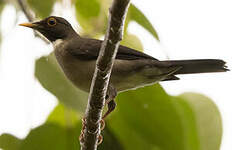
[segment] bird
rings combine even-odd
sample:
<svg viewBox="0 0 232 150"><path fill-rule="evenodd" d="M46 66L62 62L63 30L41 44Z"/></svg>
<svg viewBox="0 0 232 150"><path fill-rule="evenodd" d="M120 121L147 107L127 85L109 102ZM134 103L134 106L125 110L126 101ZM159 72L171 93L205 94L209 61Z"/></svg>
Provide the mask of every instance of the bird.
<svg viewBox="0 0 232 150"><path fill-rule="evenodd" d="M151 56L128 47L120 45L114 62L107 92L106 101L108 108L107 112L103 116L102 118L106 118L116 107L115 98L118 93L125 91L142 87L163 81L180 80L176 75L183 74L208 73L215 72L225 72L230 70L226 67L226 62L220 59L204 59L182 60L167 60L161 61ZM86 92L89 92L92 78L94 73L97 58L103 41L97 39L93 39L82 37L74 30L69 22L62 17L54 16L50 16L42 20L29 23L23 23L19 26L29 27L39 32L49 40L53 44L55 56L61 68L68 79L78 88Z"/></svg>

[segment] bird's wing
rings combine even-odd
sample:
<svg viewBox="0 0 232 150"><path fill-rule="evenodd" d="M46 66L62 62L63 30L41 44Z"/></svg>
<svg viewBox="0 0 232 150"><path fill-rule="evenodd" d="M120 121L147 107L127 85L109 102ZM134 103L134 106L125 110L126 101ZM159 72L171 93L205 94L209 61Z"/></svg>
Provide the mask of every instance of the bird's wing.
<svg viewBox="0 0 232 150"><path fill-rule="evenodd" d="M73 41L72 42L68 48L68 50L71 54L79 59L86 60L92 60L97 59L100 49L102 42L101 40L90 39L84 38L80 38ZM156 60L156 59L146 54L135 50L127 47L123 46L120 45L118 51L117 56L116 54L116 59L127 60L146 59L151 59Z"/></svg>

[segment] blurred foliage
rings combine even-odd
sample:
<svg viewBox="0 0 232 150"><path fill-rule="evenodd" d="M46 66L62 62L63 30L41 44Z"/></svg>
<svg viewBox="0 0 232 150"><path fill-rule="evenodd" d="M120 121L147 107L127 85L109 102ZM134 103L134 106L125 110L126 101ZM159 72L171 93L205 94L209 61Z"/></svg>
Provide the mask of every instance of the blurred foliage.
<svg viewBox="0 0 232 150"><path fill-rule="evenodd" d="M131 4L128 11L127 19L128 21L126 22L134 21L136 22L143 27L149 32L153 35L153 37L157 39L158 41L159 39L158 35L157 33L153 26L143 13L138 9L135 5Z"/></svg>
<svg viewBox="0 0 232 150"><path fill-rule="evenodd" d="M3 0L0 0L0 13L1 13L5 3Z"/></svg>
<svg viewBox="0 0 232 150"><path fill-rule="evenodd" d="M159 84L121 93L117 98L118 107L106 121L106 127L103 132L104 141L97 149L104 150L139 150L143 149L150 150L219 150L221 141L222 131L222 124L220 114L215 104L208 98L199 94L187 93L177 96L171 96L167 94ZM67 80L57 63L53 53L48 56L44 56L36 60L35 67L35 75L43 87L56 96L60 103L48 117L45 123L31 130L25 139L19 139L9 134L4 134L0 136L0 147L4 150L49 150L53 149L58 150L75 150L80 148L78 139L81 128L81 118L86 106L88 94L74 87L71 82ZM72 5L75 6L77 20L82 28L81 34L90 37L100 37L104 35L106 30L107 24L108 8L113 0L72 0ZM125 24L125 29L124 38L121 44L142 51L143 47L141 42L137 35L132 34L128 32L128 26L131 21L136 22L149 32L156 40L159 40L158 34L153 26L143 13L134 5L132 4L129 9ZM38 17L44 18L50 15L56 0L27 0L30 7ZM2 0L0 0L0 11L3 5Z"/></svg>
<svg viewBox="0 0 232 150"><path fill-rule="evenodd" d="M75 4L76 8L76 14L78 22L81 26L83 29L83 34L87 36L99 36L103 35L105 30L106 30L107 18L107 16L105 12L104 14L104 10L99 0L76 0Z"/></svg>
<svg viewBox="0 0 232 150"><path fill-rule="evenodd" d="M5 3L3 0L0 0L0 16L1 14L1 13L4 7Z"/></svg>
<svg viewBox="0 0 232 150"><path fill-rule="evenodd" d="M169 95L157 84L154 86L150 86L138 89L134 91L130 91L120 94L117 98L118 105L117 110L113 113L108 125L114 132L123 144L127 150L139 150L143 149L152 150L156 149L159 150L218 150L220 145L220 141L222 134L222 128L220 116L216 106L212 102L211 100L201 95L192 93L186 93L180 96L174 97Z"/></svg>
<svg viewBox="0 0 232 150"><path fill-rule="evenodd" d="M87 93L84 92L74 87L74 86L65 76L58 64L53 53L48 56L39 58L36 62L35 69L35 75L43 87L49 91L57 97L60 101L64 103L71 108L75 109L79 112L83 112L85 110L87 95L88 97Z"/></svg>
<svg viewBox="0 0 232 150"><path fill-rule="evenodd" d="M46 122L42 125L32 130L29 134L25 139L19 139L9 134L4 134L0 136L0 147L4 150L32 150L30 149L37 150L75 150L80 149L79 140L78 138L80 134L81 128L81 122L76 117L76 113L66 108L62 105L58 105L51 114L48 118ZM106 138L103 142L101 146L99 146L99 150L104 150L108 149L115 150L121 150L123 149L119 142L110 129L106 128L105 129L102 135Z"/></svg>
<svg viewBox="0 0 232 150"><path fill-rule="evenodd" d="M122 45L135 49L141 51L143 51L143 46L140 40L137 36L133 34L125 33L123 39L120 43Z"/></svg>
<svg viewBox="0 0 232 150"><path fill-rule="evenodd" d="M179 113L181 114L181 118L184 117L186 118L182 120L186 127L190 127L193 125L195 125L197 136L198 137L194 140L198 143L197 144L192 142L191 139L193 139L189 136L193 134L195 130L191 131L193 133L186 134L187 144L189 147L185 148L187 149L191 149L190 148L194 149L194 147L204 150L219 150L222 136L222 122L220 113L215 104L208 98L199 94L189 93L185 93L172 100L176 103Z"/></svg>
<svg viewBox="0 0 232 150"><path fill-rule="evenodd" d="M76 10L78 14L86 20L88 20L88 19L96 17L100 15L100 12L101 8L100 3L96 0L76 0Z"/></svg>
<svg viewBox="0 0 232 150"><path fill-rule="evenodd" d="M117 97L118 106L116 110L106 121L106 128L103 132L104 140L98 149L105 150L111 149L114 150L139 150L143 149L150 150L217 150L219 149L222 131L220 115L216 107L211 100L204 96L192 93L188 93L175 97L169 95L162 89L160 85L156 84L155 86L149 86L135 90L122 93ZM48 150L52 149L61 150L75 150L79 148L78 136L80 135L81 125L79 114L72 110L71 110L60 104L54 110L47 119L46 123L32 130L26 138L21 140L14 137L8 134L3 134L0 138L0 148L7 150Z"/></svg>
<svg viewBox="0 0 232 150"><path fill-rule="evenodd" d="M55 0L27 0L28 3L31 9L34 10L35 14L39 17L44 18L50 15L52 11L53 6L55 2Z"/></svg>
<svg viewBox="0 0 232 150"><path fill-rule="evenodd" d="M108 9L109 9L110 5L109 1L111 2L112 0L76 0L75 4L76 8L76 13L77 19L82 28L83 28L84 32L83 34L87 36L103 36L106 30ZM132 21L134 21L140 25L144 28L151 34L152 34L155 39L159 40L158 34L153 26L143 13L138 9L135 5L131 4L128 10L128 14L125 23L125 33L127 33L128 24ZM133 43L135 43L139 40L137 40ZM131 35L129 34L124 34L127 35ZM134 44L129 44L132 45Z"/></svg>

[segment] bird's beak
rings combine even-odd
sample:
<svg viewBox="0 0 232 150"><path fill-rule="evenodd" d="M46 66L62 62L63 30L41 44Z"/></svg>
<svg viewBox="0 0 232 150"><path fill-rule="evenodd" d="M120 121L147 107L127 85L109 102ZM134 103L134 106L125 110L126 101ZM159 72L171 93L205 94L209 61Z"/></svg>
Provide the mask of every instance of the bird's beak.
<svg viewBox="0 0 232 150"><path fill-rule="evenodd" d="M34 23L23 23L18 25L27 27L31 28L34 28L38 26L38 24Z"/></svg>

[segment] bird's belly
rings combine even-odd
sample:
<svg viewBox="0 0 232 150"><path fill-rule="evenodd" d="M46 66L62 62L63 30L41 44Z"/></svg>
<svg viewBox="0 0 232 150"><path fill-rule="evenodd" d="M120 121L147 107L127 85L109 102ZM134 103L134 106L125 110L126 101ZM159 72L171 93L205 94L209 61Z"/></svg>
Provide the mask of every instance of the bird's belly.
<svg viewBox="0 0 232 150"><path fill-rule="evenodd" d="M115 86L117 90L119 92L125 91L142 87L153 84L160 80L160 78L154 78L150 79L143 75L142 73L138 72L134 74L129 74L125 76L126 75L119 77L121 76L113 73L112 74L111 81L110 81L113 86L114 84L114 88Z"/></svg>
<svg viewBox="0 0 232 150"><path fill-rule="evenodd" d="M89 92L90 87L94 71L95 66L95 62L94 61L84 62L76 60L74 61L76 62L69 63L65 65L67 66L63 68L64 72L68 78L72 81L72 83L80 89L84 91Z"/></svg>
<svg viewBox="0 0 232 150"><path fill-rule="evenodd" d="M59 49L56 49L55 51L55 55L58 62L63 71L66 76L75 86L84 91L88 92L90 87L91 82L94 71L95 65L95 61L82 61L78 59L77 59L71 55L66 51L59 51Z"/></svg>

